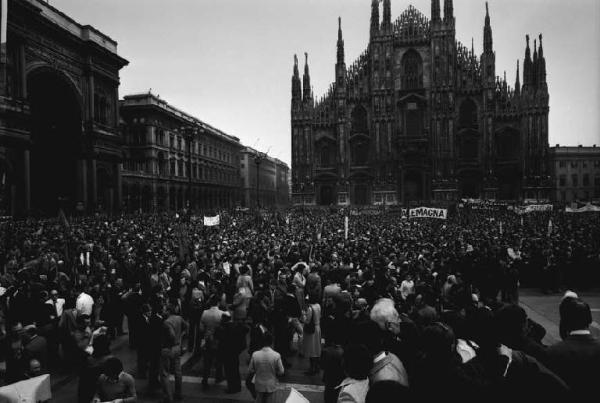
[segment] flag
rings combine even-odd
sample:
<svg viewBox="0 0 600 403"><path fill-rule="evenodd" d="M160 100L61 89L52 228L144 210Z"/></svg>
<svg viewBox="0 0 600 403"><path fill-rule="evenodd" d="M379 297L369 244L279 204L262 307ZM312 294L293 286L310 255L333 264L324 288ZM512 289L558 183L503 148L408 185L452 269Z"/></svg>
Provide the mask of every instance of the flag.
<svg viewBox="0 0 600 403"><path fill-rule="evenodd" d="M346 240L348 239L349 221L349 220L348 216L345 216L344 219L344 235Z"/></svg>

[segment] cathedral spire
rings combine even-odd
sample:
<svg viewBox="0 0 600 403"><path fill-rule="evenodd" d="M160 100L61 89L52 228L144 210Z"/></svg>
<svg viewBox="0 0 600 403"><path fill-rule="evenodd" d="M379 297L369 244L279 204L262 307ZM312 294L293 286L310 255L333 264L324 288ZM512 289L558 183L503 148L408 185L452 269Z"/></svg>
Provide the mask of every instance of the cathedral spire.
<svg viewBox="0 0 600 403"><path fill-rule="evenodd" d="M519 61L517 58L517 68L516 72L515 89L515 94L518 96L520 93L520 78L519 65Z"/></svg>
<svg viewBox="0 0 600 403"><path fill-rule="evenodd" d="M379 0L372 0L371 21L370 32L370 36L373 37L377 35L379 31L379 23L380 25L379 16Z"/></svg>
<svg viewBox="0 0 600 403"><path fill-rule="evenodd" d="M444 22L448 22L446 23L452 22L454 18L453 13L453 0L445 0L444 3Z"/></svg>
<svg viewBox="0 0 600 403"><path fill-rule="evenodd" d="M540 87L547 90L546 75L546 67L545 58L543 55L542 35L540 32L539 37L540 45L539 43L538 62L538 77L537 77Z"/></svg>
<svg viewBox="0 0 600 403"><path fill-rule="evenodd" d="M529 42L529 35L526 35L526 44L525 57L523 67L523 89L525 90L531 83L531 63L532 65L531 56Z"/></svg>
<svg viewBox="0 0 600 403"><path fill-rule="evenodd" d="M431 0L431 18L432 22L441 22L440 11L440 0Z"/></svg>
<svg viewBox="0 0 600 403"><path fill-rule="evenodd" d="M391 1L389 0L383 0L383 16L382 27L384 32L388 32L388 31L391 26Z"/></svg>
<svg viewBox="0 0 600 403"><path fill-rule="evenodd" d="M492 29L490 24L490 20L488 4L486 1L486 12L484 30L484 53L491 53L493 50Z"/></svg>
<svg viewBox="0 0 600 403"><path fill-rule="evenodd" d="M298 59L296 53L294 56L294 63L292 81L292 101L300 101L302 98L301 82L300 81L298 65Z"/></svg>
<svg viewBox="0 0 600 403"><path fill-rule="evenodd" d="M312 94L311 90L310 79L308 63L308 54L309 53L305 52L305 62L303 80L303 90L304 102L308 102L313 99L312 98Z"/></svg>
<svg viewBox="0 0 600 403"><path fill-rule="evenodd" d="M531 84L535 87L537 87L538 80L537 79L538 73L537 75L538 65L537 43L537 41L538 40L534 39L533 52L533 59L531 71L530 73L531 77Z"/></svg>
<svg viewBox="0 0 600 403"><path fill-rule="evenodd" d="M337 51L337 63L339 64L343 64L344 62L344 43L342 34L341 21L341 17L338 17L338 30Z"/></svg>

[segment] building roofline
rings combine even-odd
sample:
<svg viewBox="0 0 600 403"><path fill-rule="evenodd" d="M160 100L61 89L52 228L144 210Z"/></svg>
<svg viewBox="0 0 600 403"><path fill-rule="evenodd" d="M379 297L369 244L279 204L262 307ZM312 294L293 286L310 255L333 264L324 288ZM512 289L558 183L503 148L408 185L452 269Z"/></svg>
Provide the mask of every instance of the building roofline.
<svg viewBox="0 0 600 403"><path fill-rule="evenodd" d="M118 56L117 47L118 43L113 39L99 30L90 25L84 25L79 23L69 16L48 3L41 0L22 0L34 8L42 16L51 22L68 32L82 40L92 42L98 45L104 49Z"/></svg>
<svg viewBox="0 0 600 403"><path fill-rule="evenodd" d="M142 106L150 106L157 107L171 114L176 117L197 125L215 135L220 136L230 141L241 144L239 138L226 133L180 109L175 107L166 101L151 93L150 91L146 93L141 93L125 95L119 102L121 106L127 107ZM128 104L128 101L135 102L135 104L132 103Z"/></svg>
<svg viewBox="0 0 600 403"><path fill-rule="evenodd" d="M270 162L287 167L289 170L289 166L284 162L277 158L270 156L266 153L266 157ZM244 146L244 147L241 151L241 153L254 154L263 153L249 146Z"/></svg>

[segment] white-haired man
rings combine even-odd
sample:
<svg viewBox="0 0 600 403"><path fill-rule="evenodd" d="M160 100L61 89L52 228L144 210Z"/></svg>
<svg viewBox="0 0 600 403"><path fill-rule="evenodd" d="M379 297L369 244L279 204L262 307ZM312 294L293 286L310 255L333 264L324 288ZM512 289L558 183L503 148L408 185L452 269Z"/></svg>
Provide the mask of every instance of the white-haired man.
<svg viewBox="0 0 600 403"><path fill-rule="evenodd" d="M366 334L367 346L373 355L373 365L369 377L371 384L383 380L392 380L408 387L408 378L407 373L403 364L397 355L385 350L383 339L386 338L386 333L393 337L397 337L400 333L400 327L401 319L395 307L393 300L386 298L382 298L377 301L371 310L370 315L371 321L378 326L371 325L365 328Z"/></svg>

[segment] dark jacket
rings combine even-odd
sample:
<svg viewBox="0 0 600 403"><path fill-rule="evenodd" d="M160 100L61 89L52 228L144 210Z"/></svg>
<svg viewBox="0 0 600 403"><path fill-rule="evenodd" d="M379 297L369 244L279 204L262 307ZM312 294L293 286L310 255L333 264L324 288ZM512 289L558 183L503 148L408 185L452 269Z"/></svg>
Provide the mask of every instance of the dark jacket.
<svg viewBox="0 0 600 403"><path fill-rule="evenodd" d="M513 400L517 398L521 401L564 401L569 390L567 385L555 374L534 358L518 350L511 350L511 362L505 355L485 353L480 350L477 356L463 365L463 369L472 386L467 392L467 401L479 400L504 402Z"/></svg>
<svg viewBox="0 0 600 403"><path fill-rule="evenodd" d="M564 340L554 345L549 347L546 353L546 362L549 368L556 372L567 384L571 388L573 396L573 401L589 396L597 395L598 391L598 383L600 371L600 341L590 335L570 335Z"/></svg>

